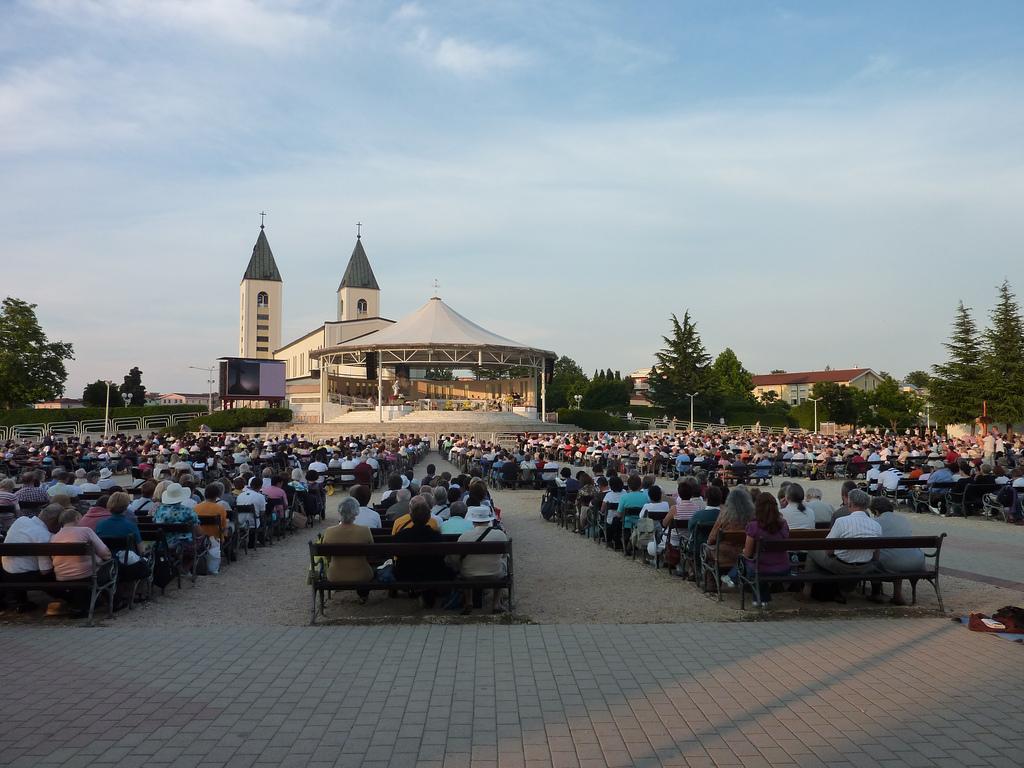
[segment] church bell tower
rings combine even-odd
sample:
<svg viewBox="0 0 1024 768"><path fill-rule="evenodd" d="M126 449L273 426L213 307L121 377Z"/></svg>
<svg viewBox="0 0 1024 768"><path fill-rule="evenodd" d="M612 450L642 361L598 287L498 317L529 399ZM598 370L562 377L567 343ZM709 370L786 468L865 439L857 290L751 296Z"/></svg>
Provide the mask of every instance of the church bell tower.
<svg viewBox="0 0 1024 768"><path fill-rule="evenodd" d="M337 321L349 321L380 317L380 289L361 242L361 232L358 232L355 246L337 291Z"/></svg>
<svg viewBox="0 0 1024 768"><path fill-rule="evenodd" d="M239 357L272 359L274 351L281 347L282 311L282 292L283 282L274 258L262 222L259 234L240 286L240 326Z"/></svg>

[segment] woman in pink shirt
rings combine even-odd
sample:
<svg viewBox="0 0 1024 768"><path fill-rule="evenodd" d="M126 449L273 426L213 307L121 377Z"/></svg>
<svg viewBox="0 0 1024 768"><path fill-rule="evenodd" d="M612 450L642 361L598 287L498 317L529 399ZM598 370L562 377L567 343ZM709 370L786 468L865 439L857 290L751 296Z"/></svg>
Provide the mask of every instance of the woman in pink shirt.
<svg viewBox="0 0 1024 768"><path fill-rule="evenodd" d="M102 520L111 516L107 508L108 495L103 495L97 500L95 505L90 508L77 524L81 527L85 527L95 531L98 523Z"/></svg>
<svg viewBox="0 0 1024 768"><path fill-rule="evenodd" d="M92 544L97 564L110 560L111 553L93 529L78 525L82 515L72 507L61 513L59 520L61 528L51 539L51 543L70 543L87 542ZM87 556L55 555L52 559L56 581L73 581L91 577L93 565Z"/></svg>

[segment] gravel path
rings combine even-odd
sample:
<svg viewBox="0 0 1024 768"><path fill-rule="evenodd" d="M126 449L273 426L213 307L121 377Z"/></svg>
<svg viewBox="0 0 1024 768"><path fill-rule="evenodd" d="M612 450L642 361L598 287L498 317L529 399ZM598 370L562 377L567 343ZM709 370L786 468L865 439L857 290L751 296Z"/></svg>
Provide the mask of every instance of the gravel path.
<svg viewBox="0 0 1024 768"><path fill-rule="evenodd" d="M738 595L728 595L722 603L702 594L695 585L633 561L542 519L539 513L541 492L523 490L493 492L514 543L516 598L514 621L563 624L598 623L652 623L694 621L732 621L758 619L758 613L739 610ZM185 581L181 590L169 585L166 596L117 615L110 625L146 627L307 625L311 596L306 581L308 565L307 544L323 527L300 531L272 547L260 549L223 570L219 576L199 577L195 588ZM339 593L328 603L326 623L453 623L506 621L505 617L478 614L468 617L438 610L424 611L410 598L389 599L385 592L373 592L367 605L361 607L352 593ZM801 605L787 595L777 596L770 617L823 617L848 615L935 615L937 604L930 586L921 583L918 608L886 608L854 596L846 606L819 604ZM1021 600L1021 592L944 576L941 582L948 612L992 611ZM28 615L0 614L0 624L69 623L58 619L45 619L37 612ZM416 467L421 473L431 461L441 471L455 469L435 453ZM335 495L329 502L328 524L337 522L336 506L344 496Z"/></svg>

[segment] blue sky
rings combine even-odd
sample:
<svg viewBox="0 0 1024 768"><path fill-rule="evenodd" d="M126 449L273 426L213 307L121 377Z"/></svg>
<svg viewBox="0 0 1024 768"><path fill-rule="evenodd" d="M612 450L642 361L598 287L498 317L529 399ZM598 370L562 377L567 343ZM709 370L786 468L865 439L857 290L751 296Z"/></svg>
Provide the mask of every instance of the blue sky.
<svg viewBox="0 0 1024 768"><path fill-rule="evenodd" d="M588 372L597 366L628 370L649 364L673 312L692 311L712 355L729 345L754 372L865 365L899 374L939 361L955 303L962 298L983 319L1004 276L1024 292L1020 258L1024 188L1024 105L1021 98L1024 4L995 2L721 3L359 3L342 0L0 0L0 226L6 238L2 293L36 302L48 333L76 345L68 392L140 364L150 389L204 391L205 374L187 369L237 351L238 284L266 208L268 235L285 281L285 337L290 340L333 315L336 286L352 248L356 220L382 289L382 313L397 320L429 298L434 277L452 307L499 333L574 356Z"/></svg>

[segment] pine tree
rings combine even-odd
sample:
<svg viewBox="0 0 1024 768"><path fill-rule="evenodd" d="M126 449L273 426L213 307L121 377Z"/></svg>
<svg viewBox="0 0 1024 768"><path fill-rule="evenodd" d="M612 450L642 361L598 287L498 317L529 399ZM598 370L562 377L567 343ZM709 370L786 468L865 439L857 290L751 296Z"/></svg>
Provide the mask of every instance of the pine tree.
<svg viewBox="0 0 1024 768"><path fill-rule="evenodd" d="M997 302L990 314L991 325L983 332L983 349L982 354L984 391L988 406L988 414L998 423L1006 424L1008 432L1014 423L1024 421L1024 329L1019 306L1008 282L1004 280L999 289Z"/></svg>
<svg viewBox="0 0 1024 768"><path fill-rule="evenodd" d="M973 433L975 419L982 413L983 387L982 348L975 321L961 300L958 306L950 340L943 344L950 353L947 363L933 366L934 377L931 383L930 394L936 421L941 424L971 424Z"/></svg>
<svg viewBox="0 0 1024 768"><path fill-rule="evenodd" d="M694 412L706 415L708 405L715 401L715 393L709 390L713 374L710 364L711 360L704 347L694 322L686 310L682 324L674 313L671 317L671 335L663 337L665 347L656 354L656 362L651 371L649 397L654 404L666 409L668 414L681 417L690 413L690 393L700 393L699 397L695 398Z"/></svg>

